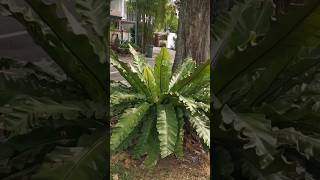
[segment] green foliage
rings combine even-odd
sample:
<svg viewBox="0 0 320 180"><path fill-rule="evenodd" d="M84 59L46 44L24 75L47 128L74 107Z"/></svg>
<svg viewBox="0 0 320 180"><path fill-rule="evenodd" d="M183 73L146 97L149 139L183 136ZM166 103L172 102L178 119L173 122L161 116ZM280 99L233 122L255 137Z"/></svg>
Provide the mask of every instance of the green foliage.
<svg viewBox="0 0 320 180"><path fill-rule="evenodd" d="M106 140L105 127L106 111L105 106L107 99L107 69L106 58L108 53L107 48L108 2L97 0L57 1L54 3L40 0L30 1L0 0L0 14L14 18L21 23L39 46L49 55L51 59L25 63L23 60L17 60L6 58L1 58L0 63L0 173L0 179L71 179L101 179L106 176L105 149Z"/></svg>
<svg viewBox="0 0 320 180"><path fill-rule="evenodd" d="M306 0L303 6L297 6L293 3L288 6L288 14L275 16L274 11L278 12L280 7L271 8L268 1L238 1L229 12L217 17L217 24L212 24L218 29L213 32L217 42L215 48L213 49L215 64L212 74L214 78L213 88L214 98L214 130L213 139L216 150L216 157L223 156L227 158L216 159L217 166L222 167L215 175L217 179L319 179L319 130L319 71L320 53L319 49L320 17L320 2L313 0ZM271 18L278 21L271 24ZM248 49L248 44L256 46ZM261 41L255 41L260 36ZM269 25L262 28L262 24ZM255 6L258 2L259 6ZM241 33L237 32L241 29Z"/></svg>
<svg viewBox="0 0 320 180"><path fill-rule="evenodd" d="M117 56L113 54L111 58L111 62L118 70L127 81L128 85L119 83L111 85L118 88L111 88L111 106L123 103L127 108L125 112L119 115L117 125L112 129L111 142L111 151L119 151L118 146L124 141L130 137L135 128L139 129L139 137L135 146L135 153L136 157L141 157L146 154L145 164L147 167L155 164L160 155L164 158L172 154L182 157L183 151L183 133L184 121L190 121L197 133L204 141L207 146L210 146L209 125L208 121L209 107L209 94L204 94L204 100L192 98L197 88L203 88L210 91L209 80L210 82L210 62L197 67L191 59L187 59L186 61L174 75L171 71L172 67L172 61L168 50L162 48L160 53L155 59L155 65L153 70L134 49L130 47L133 57L132 63L126 63L119 60ZM125 94L134 94L137 96L126 96ZM119 94L124 94L123 96L119 96Z"/></svg>
<svg viewBox="0 0 320 180"><path fill-rule="evenodd" d="M99 26L94 26L94 33L89 29L84 28L87 27L92 27L92 22L100 21L103 16L107 17L107 13L104 11L93 13L90 17L84 9L85 6L84 1L78 1L77 9L81 16L87 17L85 22L78 21L63 2L48 4L40 0L32 1L25 0L26 5L20 5L14 1L10 1L2 0L0 3L3 8L10 12L10 16L16 19L25 26L29 33L35 40L64 71L69 76L79 83L95 101L100 101L106 98L105 92L106 88L106 51L105 35L100 32L107 26L98 22ZM61 7L64 15L63 17L58 16L57 11L58 7ZM100 1L90 0L92 1L86 1L89 5L99 3ZM97 6L97 12L101 7L106 8L106 3L101 3L101 5ZM68 62L64 60L68 58ZM87 8L93 8L91 6Z"/></svg>

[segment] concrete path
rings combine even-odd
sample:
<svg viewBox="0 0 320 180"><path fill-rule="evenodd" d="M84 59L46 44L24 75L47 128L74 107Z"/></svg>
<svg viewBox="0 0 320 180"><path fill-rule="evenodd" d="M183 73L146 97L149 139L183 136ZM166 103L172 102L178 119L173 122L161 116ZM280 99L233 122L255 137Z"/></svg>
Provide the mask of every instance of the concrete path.
<svg viewBox="0 0 320 180"><path fill-rule="evenodd" d="M116 69L111 65L110 68L110 79L113 80L118 81L122 81L124 80ZM149 65L153 67L154 65L154 59L160 52L160 48L158 47L154 47L153 50L153 57L151 58L145 58ZM126 56L119 57L121 61L130 62L132 58L130 55L126 55ZM175 55L175 51L173 50L168 49L172 59L174 59Z"/></svg>

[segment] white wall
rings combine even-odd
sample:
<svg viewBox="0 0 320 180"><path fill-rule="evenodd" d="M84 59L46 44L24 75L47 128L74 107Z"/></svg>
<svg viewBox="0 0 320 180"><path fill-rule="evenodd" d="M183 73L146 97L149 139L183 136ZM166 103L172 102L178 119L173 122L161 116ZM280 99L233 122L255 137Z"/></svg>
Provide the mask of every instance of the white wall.
<svg viewBox="0 0 320 180"><path fill-rule="evenodd" d="M125 0L112 0L110 6L110 14L114 16L124 17L125 15L125 7L124 9L125 4Z"/></svg>

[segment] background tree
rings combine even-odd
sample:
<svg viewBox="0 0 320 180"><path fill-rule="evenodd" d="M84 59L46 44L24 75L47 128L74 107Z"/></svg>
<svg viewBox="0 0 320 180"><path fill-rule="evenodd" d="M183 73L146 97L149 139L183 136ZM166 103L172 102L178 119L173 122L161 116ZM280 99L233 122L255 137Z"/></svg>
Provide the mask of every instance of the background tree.
<svg viewBox="0 0 320 180"><path fill-rule="evenodd" d="M178 66L182 63L183 59L184 59L190 56L198 63L202 63L210 58L210 0L204 0L200 1L196 0L184 0L178 2L179 12L179 21L177 37L176 47L176 53L173 68L173 70L176 70Z"/></svg>
<svg viewBox="0 0 320 180"><path fill-rule="evenodd" d="M137 45L141 47L142 51L144 51L147 44L153 44L153 33L156 27L160 25L164 25L165 23L166 15L166 7L168 3L168 0L136 0L135 2L129 2L126 4L132 8L128 8L136 12L137 27Z"/></svg>

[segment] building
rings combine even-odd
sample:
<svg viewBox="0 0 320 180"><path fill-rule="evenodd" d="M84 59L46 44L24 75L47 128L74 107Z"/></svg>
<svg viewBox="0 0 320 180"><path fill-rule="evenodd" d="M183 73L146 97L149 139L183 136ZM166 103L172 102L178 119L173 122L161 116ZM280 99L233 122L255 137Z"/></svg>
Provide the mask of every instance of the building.
<svg viewBox="0 0 320 180"><path fill-rule="evenodd" d="M121 42L129 41L131 42L135 42L134 38L136 33L135 34L135 29L136 25L135 16L132 12L130 13L129 13L127 5L128 2L135 2L132 0L111 0L110 8L111 22L110 35L111 39L111 43L114 43L117 36L119 38Z"/></svg>

